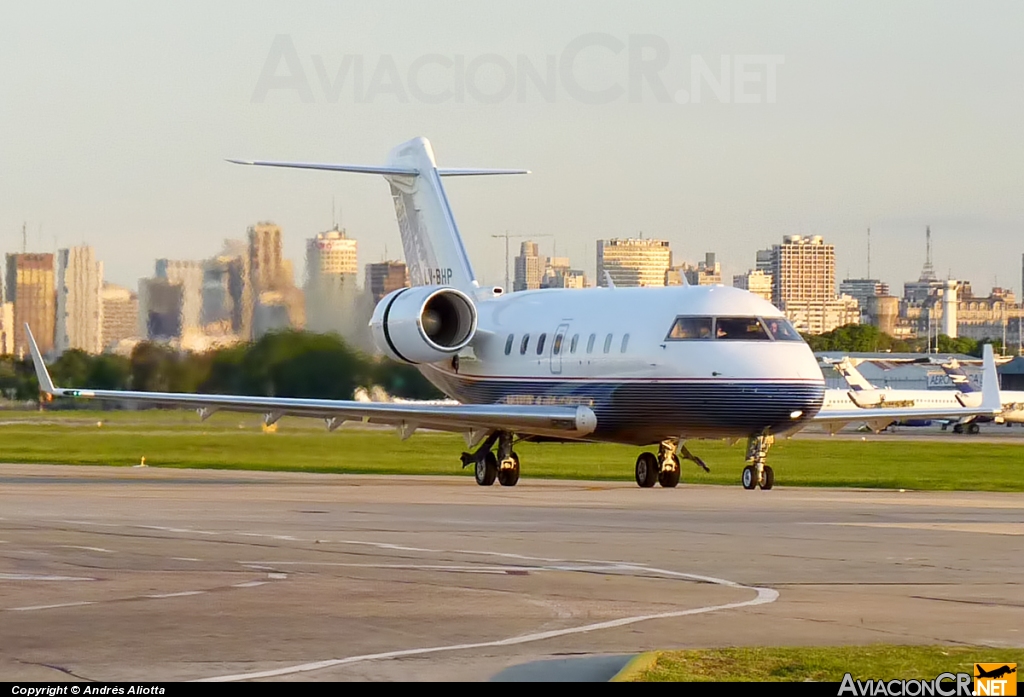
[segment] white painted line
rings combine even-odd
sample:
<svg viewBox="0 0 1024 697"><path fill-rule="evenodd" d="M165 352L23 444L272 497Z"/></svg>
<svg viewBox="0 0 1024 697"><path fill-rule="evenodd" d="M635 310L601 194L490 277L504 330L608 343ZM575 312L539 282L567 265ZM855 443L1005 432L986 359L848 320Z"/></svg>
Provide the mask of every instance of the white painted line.
<svg viewBox="0 0 1024 697"><path fill-rule="evenodd" d="M0 573L0 580L23 581L95 581L95 578L80 577L58 576L35 575L25 574L14 574Z"/></svg>
<svg viewBox="0 0 1024 697"><path fill-rule="evenodd" d="M780 594L773 589L745 586L723 579L715 579L719 585L757 590L757 597L748 601L653 614L628 617L570 628L529 634L492 641L403 650L321 661L277 669L206 678L195 682L227 682L274 677L318 670L372 660L388 659L444 652L508 646L530 643L565 636L621 627L656 619L667 619L759 605L774 602Z"/></svg>
<svg viewBox="0 0 1024 697"><path fill-rule="evenodd" d="M172 560L183 561L194 562L198 562L202 560L198 558L178 557L173 557Z"/></svg>
<svg viewBox="0 0 1024 697"><path fill-rule="evenodd" d="M265 585L269 582L266 581L251 581L247 582L235 584L231 587L238 588L247 588L256 587Z"/></svg>
<svg viewBox="0 0 1024 697"><path fill-rule="evenodd" d="M287 579L287 574L281 573L268 573L268 579L280 580Z"/></svg>
<svg viewBox="0 0 1024 697"><path fill-rule="evenodd" d="M192 596L205 593L206 591L201 590L199 591L188 591L172 593L147 595L141 597L152 599L160 599L178 597Z"/></svg>
<svg viewBox="0 0 1024 697"><path fill-rule="evenodd" d="M115 553L111 550L106 549L97 547L84 546L72 545L59 545L60 548L75 549L104 553L112 554Z"/></svg>
<svg viewBox="0 0 1024 697"><path fill-rule="evenodd" d="M27 611L43 610L61 608L91 605L96 603L89 601L81 601L79 602L75 602L49 605L31 606L12 608L7 609L10 611L16 611L20 612Z"/></svg>

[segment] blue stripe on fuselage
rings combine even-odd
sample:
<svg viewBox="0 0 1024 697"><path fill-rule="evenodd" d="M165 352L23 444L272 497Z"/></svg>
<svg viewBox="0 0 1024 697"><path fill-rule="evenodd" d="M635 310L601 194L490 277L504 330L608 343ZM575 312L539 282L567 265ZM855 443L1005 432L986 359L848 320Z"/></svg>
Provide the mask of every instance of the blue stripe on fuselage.
<svg viewBox="0 0 1024 697"><path fill-rule="evenodd" d="M824 383L815 381L721 380L556 379L504 378L458 375L438 368L423 366L425 376L452 398L468 404L507 404L582 405L592 407L597 417L597 429L590 439L645 445L670 437L709 438L746 437L769 429L774 433L785 433L813 416L821 409L825 388ZM793 412L802 412L798 419L792 419Z"/></svg>

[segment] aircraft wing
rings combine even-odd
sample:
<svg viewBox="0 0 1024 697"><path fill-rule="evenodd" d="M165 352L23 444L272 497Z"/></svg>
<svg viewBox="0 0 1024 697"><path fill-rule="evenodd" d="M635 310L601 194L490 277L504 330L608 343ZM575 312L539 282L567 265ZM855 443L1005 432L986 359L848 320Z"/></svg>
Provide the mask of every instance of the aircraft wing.
<svg viewBox="0 0 1024 697"><path fill-rule="evenodd" d="M394 425L404 440L419 428L459 432L463 433L471 445L495 429L514 431L519 434L571 439L583 438L595 430L597 421L594 412L587 406L498 405L452 405L362 402L358 401L284 398L206 394L170 393L64 388L54 385L31 332L26 325L32 358L41 391L52 396L92 399L144 405L195 408L203 419L218 411L261 413L269 426L284 416L323 418L331 431L348 421Z"/></svg>
<svg viewBox="0 0 1024 697"><path fill-rule="evenodd" d="M909 407L905 408L880 406L868 406L852 409L822 409L808 424L822 424L826 430L834 433L851 423L867 423L874 431L880 431L892 423L900 421L940 419L958 419L977 416L992 416L1002 414L1002 406L993 352L991 345L985 344L983 362L984 366L982 397L980 406L959 408L945 407L919 408Z"/></svg>

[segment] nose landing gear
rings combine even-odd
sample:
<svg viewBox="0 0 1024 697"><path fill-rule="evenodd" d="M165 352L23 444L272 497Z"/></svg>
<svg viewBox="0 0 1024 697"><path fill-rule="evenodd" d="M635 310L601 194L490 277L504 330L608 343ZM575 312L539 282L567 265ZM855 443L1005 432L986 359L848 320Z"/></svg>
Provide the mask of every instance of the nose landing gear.
<svg viewBox="0 0 1024 697"><path fill-rule="evenodd" d="M771 467L765 464L768 452L774 441L774 435L765 433L757 436L751 436L748 440L746 459L749 464L743 470L741 479L744 489L753 490L759 486L763 490L770 490L774 485L774 473Z"/></svg>
<svg viewBox="0 0 1024 697"><path fill-rule="evenodd" d="M641 453L636 462L635 473L635 478L638 485L643 488L651 488L657 483L664 488L674 488L679 484L681 472L680 463L680 454L683 459L693 461L707 472L710 471L706 464L699 458L691 453L679 439L666 439L660 443L658 455L647 452Z"/></svg>

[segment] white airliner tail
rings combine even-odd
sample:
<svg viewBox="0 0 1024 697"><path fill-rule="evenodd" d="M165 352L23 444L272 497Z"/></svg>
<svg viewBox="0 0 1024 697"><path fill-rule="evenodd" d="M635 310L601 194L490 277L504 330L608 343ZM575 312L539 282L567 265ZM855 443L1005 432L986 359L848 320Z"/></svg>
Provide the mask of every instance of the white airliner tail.
<svg viewBox="0 0 1024 697"><path fill-rule="evenodd" d="M390 185L411 285L445 285L471 292L478 284L459 232L440 177L512 174L526 174L528 170L437 168L431 144L424 138L416 138L394 148L389 155L385 166L369 166L284 162L228 160L238 164L244 164L384 175Z"/></svg>

